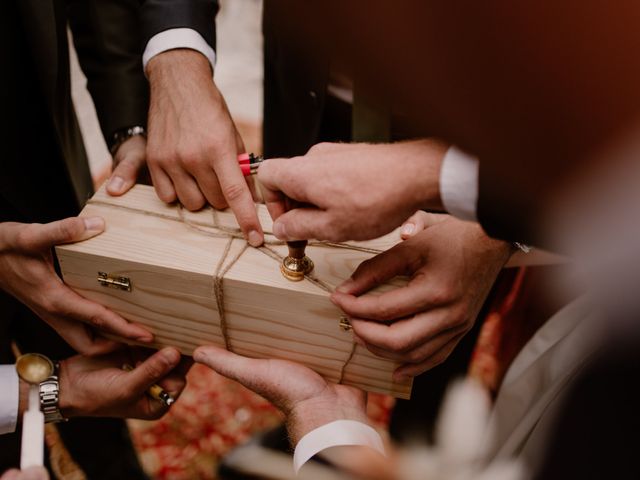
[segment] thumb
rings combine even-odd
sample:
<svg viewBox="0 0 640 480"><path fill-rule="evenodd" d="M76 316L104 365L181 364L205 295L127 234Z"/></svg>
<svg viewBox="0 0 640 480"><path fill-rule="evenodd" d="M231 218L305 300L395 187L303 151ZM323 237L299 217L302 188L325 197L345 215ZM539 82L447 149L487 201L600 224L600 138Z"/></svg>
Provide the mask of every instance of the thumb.
<svg viewBox="0 0 640 480"><path fill-rule="evenodd" d="M111 175L106 187L107 193L113 196L121 196L134 186L141 171L146 163L144 144L142 148L138 150L131 149L122 155L122 159L118 162ZM125 148L123 144L120 149Z"/></svg>
<svg viewBox="0 0 640 480"><path fill-rule="evenodd" d="M282 380L278 373L278 369L269 366L277 365L277 361L260 359L253 359L238 355L225 349L213 346L201 346L196 349L193 354L194 361L205 365L221 375L235 381L279 406L279 400L286 395L278 391L282 389Z"/></svg>
<svg viewBox="0 0 640 480"><path fill-rule="evenodd" d="M95 236L103 232L105 227L105 221L100 217L71 217L69 218L45 224L33 224L25 226L17 236L16 243L19 247L27 251L35 251L48 249L56 245L81 241Z"/></svg>
<svg viewBox="0 0 640 480"><path fill-rule="evenodd" d="M193 353L193 358L196 363L204 364L221 375L230 379L234 380L251 389L255 388L255 385L261 376L260 371L261 360L252 359L235 354L225 349L213 346L200 346Z"/></svg>
<svg viewBox="0 0 640 480"><path fill-rule="evenodd" d="M125 392L131 392L135 395L139 395L143 393L152 385L159 382L173 370L179 364L181 357L180 352L176 349L172 347L167 347L153 354L126 375L125 380L122 384L122 387Z"/></svg>
<svg viewBox="0 0 640 480"><path fill-rule="evenodd" d="M288 241L315 239L319 240L340 241L345 240L342 236L339 228L340 222L331 222L327 212L316 208L296 208L283 214L274 221L272 229L274 234L278 239Z"/></svg>

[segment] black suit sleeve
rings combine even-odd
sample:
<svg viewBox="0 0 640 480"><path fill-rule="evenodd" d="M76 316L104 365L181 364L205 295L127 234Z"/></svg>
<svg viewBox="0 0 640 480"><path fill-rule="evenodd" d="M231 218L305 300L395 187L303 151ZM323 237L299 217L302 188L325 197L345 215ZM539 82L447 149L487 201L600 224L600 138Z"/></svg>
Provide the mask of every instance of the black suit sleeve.
<svg viewBox="0 0 640 480"><path fill-rule="evenodd" d="M140 28L140 5L138 0L75 0L68 3L68 16L80 64L87 78L87 86L93 98L103 134L108 141L117 130L137 125L146 125L148 105L148 84L142 71Z"/></svg>
<svg viewBox="0 0 640 480"><path fill-rule="evenodd" d="M214 20L219 8L218 0L145 0L142 7L142 17L143 21L142 30L142 40L143 48L154 35L166 30L176 28L190 28L198 32L213 49L216 45L215 24Z"/></svg>
<svg viewBox="0 0 640 480"><path fill-rule="evenodd" d="M541 201L546 195L544 184L534 182L530 179L522 179L518 177L527 172L526 168L518 169L514 167L514 171L507 171L503 163L484 162L480 159L477 217L484 230L492 237L514 242L519 242L531 245L543 247L548 243L548 239L540 236L542 229L537 227L536 221L541 218Z"/></svg>

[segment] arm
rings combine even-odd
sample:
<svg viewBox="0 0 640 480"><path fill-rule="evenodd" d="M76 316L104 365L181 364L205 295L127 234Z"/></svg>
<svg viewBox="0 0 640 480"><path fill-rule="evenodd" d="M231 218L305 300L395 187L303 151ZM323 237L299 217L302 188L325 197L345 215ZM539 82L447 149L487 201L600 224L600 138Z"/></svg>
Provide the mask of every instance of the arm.
<svg viewBox="0 0 640 480"><path fill-rule="evenodd" d="M284 413L291 444L295 446L294 465L297 471L310 457L321 452L326 455L329 460L338 462L339 466L349 467L349 459L342 456L332 447L345 446L367 446L380 453L384 453L380 437L368 424L366 413L366 394L359 389L343 385L337 385L326 381L320 375L305 367L285 360L260 360L243 357L223 349L211 346L204 346L194 350L194 360L199 363L203 363L222 375L238 382L269 400Z"/></svg>
<svg viewBox="0 0 640 480"><path fill-rule="evenodd" d="M65 418L84 416L125 418L134 418L150 420L159 418L168 410L165 404L146 395L146 391L154 384L158 384L176 400L186 385L185 375L190 362L181 362L180 354L175 348L165 348L150 355L142 353L139 349L124 348L106 355L92 357L81 355L77 355L61 361L58 373L60 390L59 407L62 414ZM20 379L20 392L19 413L20 419L27 406L29 386ZM122 369L122 364L135 364L137 360L141 363L134 369L128 372Z"/></svg>
<svg viewBox="0 0 640 480"><path fill-rule="evenodd" d="M438 179L447 146L435 140L418 140L388 144L319 144L312 147L306 155L289 159L273 159L261 164L258 174L267 208L274 219L273 232L281 240L294 240L311 239L338 241L372 239L392 231L417 210L422 209L442 210L442 204ZM286 198L294 200L305 208L286 209Z"/></svg>
<svg viewBox="0 0 640 480"><path fill-rule="evenodd" d="M236 216L242 232L251 245L257 246L263 243L263 232L258 220L253 201L252 180L245 181L237 161L237 155L245 151L243 142L232 120L225 102L211 76L214 59L215 35L214 18L218 5L216 1L148 0L143 7L145 54L145 71L149 79L151 94L147 155L152 180L159 198L166 202L178 200L189 210L198 210L208 203L219 209L229 206ZM202 45L203 38L210 48Z"/></svg>
<svg viewBox="0 0 640 480"><path fill-rule="evenodd" d="M61 361L58 373L60 390L59 407L65 419L80 416L93 416L148 419L157 419L168 410L164 404L146 395L146 390L154 384L158 384L176 400L186 385L185 376L191 362L182 360L178 351L172 348L166 348L152 354L145 354L140 349L124 348L109 354L93 357L77 355ZM3 388L0 397L0 434L13 432L27 406L29 385L18 378L14 365L1 365L0 370L0 377L3 381ZM133 371L122 371L122 364L135 364L141 362Z"/></svg>
<svg viewBox="0 0 640 480"><path fill-rule="evenodd" d="M87 78L87 86L93 100L105 140L113 155L114 169L107 187L109 194L122 195L135 183L140 171L144 167L146 142L143 136L137 135L121 143L117 143L116 134L122 134L132 127L145 127L149 100L148 86L141 67L140 4L135 0L97 0L75 1L68 4L68 16L79 61Z"/></svg>
<svg viewBox="0 0 640 480"><path fill-rule="evenodd" d="M116 344L96 334L92 327L99 329L135 342L151 342L153 338L152 334L142 327L129 322L117 314L96 303L85 299L66 286L57 274L53 262L52 248L56 245L85 240L101 233L105 227L103 218L98 217L74 217L46 224L26 224L10 222L0 223L0 287L23 303L53 328L78 352L89 354L103 353L113 349Z"/></svg>
<svg viewBox="0 0 640 480"><path fill-rule="evenodd" d="M422 373L443 362L466 333L470 330L500 271L511 254L512 248L509 243L489 238L478 224L459 220L449 216L419 212L406 222L402 231L405 241L361 264L350 278L332 294L331 300L348 315L357 340L376 355L394 360L402 364L394 373L395 378L411 377ZM408 285L377 295L365 294L395 276L409 276Z"/></svg>
<svg viewBox="0 0 640 480"><path fill-rule="evenodd" d="M87 87L93 99L104 137L108 145L115 132L136 125L145 126L148 107L148 86L141 67L142 56L140 6L138 0L90 0L69 2L68 15L74 43L82 69L87 78Z"/></svg>

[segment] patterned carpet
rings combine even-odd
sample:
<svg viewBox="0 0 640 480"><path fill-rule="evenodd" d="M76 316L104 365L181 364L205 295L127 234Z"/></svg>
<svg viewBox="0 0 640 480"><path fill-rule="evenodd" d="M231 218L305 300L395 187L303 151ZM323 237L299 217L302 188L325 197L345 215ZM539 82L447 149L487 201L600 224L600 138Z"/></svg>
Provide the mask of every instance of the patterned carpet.
<svg viewBox="0 0 640 480"><path fill-rule="evenodd" d="M188 385L180 399L164 418L154 422L130 421L134 441L145 470L152 478L177 480L194 479L214 479L218 460L234 447L246 441L255 433L275 426L283 420L281 414L265 400L237 384L222 377L200 365L194 365L188 376ZM383 428L388 424L390 411L395 401L391 397L372 394L369 398L369 414L374 424Z"/></svg>

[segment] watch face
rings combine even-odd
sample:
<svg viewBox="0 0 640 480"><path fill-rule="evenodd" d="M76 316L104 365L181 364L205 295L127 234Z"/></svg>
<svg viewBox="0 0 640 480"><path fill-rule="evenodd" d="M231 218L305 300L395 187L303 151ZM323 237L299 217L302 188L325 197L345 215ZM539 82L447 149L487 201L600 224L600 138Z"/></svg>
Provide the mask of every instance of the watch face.
<svg viewBox="0 0 640 480"><path fill-rule="evenodd" d="M44 382L40 384L40 391L41 395L44 394L56 393L56 395L58 391L58 387L57 382Z"/></svg>

